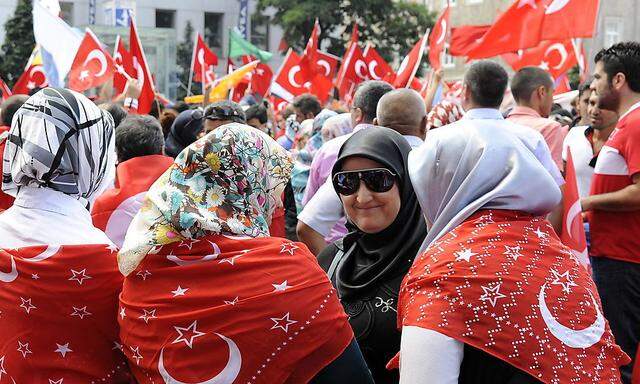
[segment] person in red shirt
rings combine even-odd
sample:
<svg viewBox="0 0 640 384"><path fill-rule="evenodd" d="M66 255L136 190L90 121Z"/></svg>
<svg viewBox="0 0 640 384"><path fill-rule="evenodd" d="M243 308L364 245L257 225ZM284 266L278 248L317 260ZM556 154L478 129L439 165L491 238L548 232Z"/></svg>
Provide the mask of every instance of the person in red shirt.
<svg viewBox="0 0 640 384"><path fill-rule="evenodd" d="M581 199L582 210L587 212L591 231L591 250L593 275L601 296L605 315L609 321L616 340L628 355L635 356L640 336L640 45L637 41L616 44L599 52L595 58L594 78L592 87L598 95L601 108L617 111L620 117L617 126L600 152L596 163L589 196ZM631 364L621 368L624 383L631 382Z"/></svg>
<svg viewBox="0 0 640 384"><path fill-rule="evenodd" d="M116 174L115 187L108 190L96 199L92 208L92 219L94 226L104 231L111 241L119 247L122 246L123 241L130 223L142 204L143 199L151 185L166 171L173 162L172 158L164 155L163 150L164 140L161 126L156 119L146 115L131 115L123 120L117 128L115 141L118 164Z"/></svg>
<svg viewBox="0 0 640 384"><path fill-rule="evenodd" d="M14 95L5 100L0 106L0 118L1 122L0 129L0 159L2 157L6 143L9 137L9 131L11 128L11 123L14 115L17 111L27 100L29 96L23 95ZM9 208L13 204L14 198L0 190L0 212ZM2 170L2 165L0 165L0 174Z"/></svg>

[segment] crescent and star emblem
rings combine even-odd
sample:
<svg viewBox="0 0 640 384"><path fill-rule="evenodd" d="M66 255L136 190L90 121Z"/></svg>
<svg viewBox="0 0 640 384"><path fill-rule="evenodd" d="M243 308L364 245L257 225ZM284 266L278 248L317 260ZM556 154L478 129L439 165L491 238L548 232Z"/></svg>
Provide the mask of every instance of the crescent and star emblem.
<svg viewBox="0 0 640 384"><path fill-rule="evenodd" d="M330 64L325 60L321 59L317 61L317 65L318 65L322 66L325 70L325 76L329 76L331 69Z"/></svg>
<svg viewBox="0 0 640 384"><path fill-rule="evenodd" d="M441 34L438 39L437 38L436 44L441 44L444 40L446 35L447 29L447 22L444 18L441 23Z"/></svg>
<svg viewBox="0 0 640 384"><path fill-rule="evenodd" d="M380 80L382 77L375 72L375 68L379 67L377 61L373 60L369 63L368 67L369 73L372 78L376 80Z"/></svg>
<svg viewBox="0 0 640 384"><path fill-rule="evenodd" d="M294 65L289 71L288 76L288 80L291 85L297 88L301 88L304 86L303 85L295 81L295 76L301 69L299 65Z"/></svg>
<svg viewBox="0 0 640 384"><path fill-rule="evenodd" d="M366 63L361 60L358 59L355 64L355 71L356 75L362 79L367 80L368 77L367 77L366 73L367 67Z"/></svg>
<svg viewBox="0 0 640 384"><path fill-rule="evenodd" d="M100 64L100 70L94 75L97 77L103 76L106 72L107 68L107 61L105 56L103 52L98 49L93 49L88 55L83 64L86 69L87 64L93 60L97 60Z"/></svg>
<svg viewBox="0 0 640 384"><path fill-rule="evenodd" d="M566 48L563 44L559 43L555 43L548 47L546 51L544 55L545 59L551 52L556 51L560 54L561 58L561 59L558 65L551 67L554 69L559 69L563 66L567 59L568 55Z"/></svg>
<svg viewBox="0 0 640 384"><path fill-rule="evenodd" d="M47 259L51 257L59 251L60 246L48 246L43 252L32 258L22 259L24 261L33 263L42 261ZM14 256L11 256L11 271L7 273L0 272L0 281L7 283L13 282L18 277L18 273Z"/></svg>
<svg viewBox="0 0 640 384"><path fill-rule="evenodd" d="M177 256L173 255L167 255L167 260L171 261L180 266L190 265L197 264L205 262L216 259L221 253L219 248L216 243L211 243L215 253L207 255L200 259L196 260L185 260L181 259Z"/></svg>

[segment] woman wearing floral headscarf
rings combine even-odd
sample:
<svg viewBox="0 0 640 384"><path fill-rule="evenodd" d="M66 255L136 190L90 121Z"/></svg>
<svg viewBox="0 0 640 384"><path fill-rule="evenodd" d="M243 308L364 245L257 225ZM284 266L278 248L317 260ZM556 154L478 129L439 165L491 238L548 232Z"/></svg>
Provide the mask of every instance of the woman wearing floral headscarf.
<svg viewBox="0 0 640 384"><path fill-rule="evenodd" d="M120 271L126 276L120 306L121 341L136 378L143 382L200 382L303 383L313 379L315 383L370 382L370 377L334 290L313 256L303 245L270 236L268 228L274 209L281 205L281 196L291 170L291 162L287 151L264 133L244 125L234 123L222 126L189 146L177 157L175 163L150 189L145 204L132 223L119 256Z"/></svg>
<svg viewBox="0 0 640 384"><path fill-rule="evenodd" d="M89 210L90 202L108 186L115 171L114 124L111 114L100 109L83 95L64 89L46 88L31 96L15 115L3 158L3 190L16 198L14 205L0 215L0 315L2 322L0 329L0 383L61 383L92 382L129 383L129 375L125 358L118 348L118 327L114 320L117 315L117 298L122 286L122 277L117 268L115 247L103 232L93 226Z"/></svg>

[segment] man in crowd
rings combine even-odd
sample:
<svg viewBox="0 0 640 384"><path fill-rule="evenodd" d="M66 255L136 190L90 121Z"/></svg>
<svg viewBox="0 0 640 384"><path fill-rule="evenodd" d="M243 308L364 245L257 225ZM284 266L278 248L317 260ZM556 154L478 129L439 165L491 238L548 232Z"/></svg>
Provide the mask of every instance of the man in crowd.
<svg viewBox="0 0 640 384"><path fill-rule="evenodd" d="M562 167L562 145L566 130L561 124L548 118L552 110L554 85L553 80L548 72L538 67L526 67L519 70L514 76L511 82L511 90L517 105L510 113L508 119L517 124L532 128L541 133L547 143L554 161L560 170Z"/></svg>
<svg viewBox="0 0 640 384"><path fill-rule="evenodd" d="M410 89L397 89L384 94L379 100L376 108L377 112L374 124L379 125L393 129L402 134L412 147L420 146L425 138L427 119L426 107L423 99L418 93ZM334 189L331 180L327 180L307 204L299 216L299 220L307 225L319 234L315 236L317 240L310 248L313 252L320 252L327 244L320 235L326 235L331 228L340 220L344 220L344 213L341 201Z"/></svg>
<svg viewBox="0 0 640 384"><path fill-rule="evenodd" d="M220 126L234 122L244 124L246 123L246 116L241 106L234 102L226 100L210 103L204 110L204 134L207 134Z"/></svg>
<svg viewBox="0 0 640 384"><path fill-rule="evenodd" d="M104 231L111 241L119 247L122 246L129 225L142 204L143 199L150 187L167 168L173 163L173 159L163 155L164 140L161 126L155 118L147 115L131 115L124 119L116 129L115 145L118 164L116 171L115 187L107 191L95 200L92 209L92 218L94 226Z"/></svg>
<svg viewBox="0 0 640 384"><path fill-rule="evenodd" d="M258 103L248 108L245 112L247 124L264 132L268 134L268 129L267 125L268 119L268 113L266 108L263 103Z"/></svg>
<svg viewBox="0 0 640 384"><path fill-rule="evenodd" d="M578 90L578 97L576 101L576 109L577 115L574 121L574 126L586 126L590 125L590 119L588 111L589 99L591 92L590 88L591 80L588 80L579 85Z"/></svg>
<svg viewBox="0 0 640 384"><path fill-rule="evenodd" d="M596 56L592 88L598 96L600 109L616 110L620 119L599 153L591 186L591 195L581 199L583 211L588 212L591 234L591 250L593 274L601 299L605 316L608 320L616 341L629 356L635 357L640 337L640 147L640 44L636 42L623 42L602 50ZM624 383L630 383L632 364L620 368Z"/></svg>
<svg viewBox="0 0 640 384"><path fill-rule="evenodd" d="M309 119L313 119L323 109L317 97L311 94L302 94L294 99L292 104L294 109L294 112L296 116L296 120L301 123L305 120Z"/></svg>
<svg viewBox="0 0 640 384"><path fill-rule="evenodd" d="M350 113L354 132L371 126L376 116L376 110L378 102L383 95L393 90L392 86L386 82L373 80L361 83L355 92ZM326 246L328 241L333 241L344 236L347 232L343 221L336 225L341 216L336 219L332 218L325 220L330 227L326 230L322 230L316 221L323 219L319 217L312 217L318 213L309 214L310 211L305 208L300 214L298 218L297 230L298 238L308 246L313 253L317 254ZM307 205L327 179L336 160L342 144L352 135L348 134L331 140L323 145L317 152L311 165L310 173L302 205Z"/></svg>
<svg viewBox="0 0 640 384"><path fill-rule="evenodd" d="M28 97L24 95L14 95L5 100L0 106L0 119L1 123L0 128L0 160L2 157L11 126L12 120L14 115L17 111L26 101ZM13 204L14 198L0 190L0 212L9 208ZM2 165L0 161L0 174L2 170Z"/></svg>

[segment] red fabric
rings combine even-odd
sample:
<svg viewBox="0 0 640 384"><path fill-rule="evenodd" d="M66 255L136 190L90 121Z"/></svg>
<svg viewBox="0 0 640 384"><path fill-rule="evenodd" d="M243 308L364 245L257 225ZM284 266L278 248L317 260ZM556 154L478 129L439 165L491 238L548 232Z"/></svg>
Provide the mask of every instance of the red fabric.
<svg viewBox="0 0 640 384"><path fill-rule="evenodd" d="M277 237L284 238L286 237L285 220L285 212L284 208L277 208L274 213L272 218L272 222L269 228L269 232L272 237Z"/></svg>
<svg viewBox="0 0 640 384"><path fill-rule="evenodd" d="M4 101L8 99L13 94L6 83L1 77L0 80L0 89L2 92L2 100Z"/></svg>
<svg viewBox="0 0 640 384"><path fill-rule="evenodd" d="M113 57L117 68L120 67L114 74L114 88L118 94L122 94L125 90L127 81L126 77L119 72L125 72L131 77L136 78L136 72L133 63L133 59L130 52L125 48L124 44L119 35L118 34Z"/></svg>
<svg viewBox="0 0 640 384"><path fill-rule="evenodd" d="M194 47L193 58L193 66L192 70L194 74L194 81L203 82L203 73L207 83L213 82L215 78L215 74L212 68L218 64L218 57L210 49L206 44L199 33L197 33L196 44Z"/></svg>
<svg viewBox="0 0 640 384"><path fill-rule="evenodd" d="M14 199L13 197L3 192L0 187L0 212L9 208L13 205ZM2 159L7 138L9 134L10 126L0 126L0 159Z"/></svg>
<svg viewBox="0 0 640 384"><path fill-rule="evenodd" d="M437 21L429 37L429 53L428 55L431 66L435 70L441 69L441 55L444 50L446 42L446 38L449 30L450 22L450 8L448 5Z"/></svg>
<svg viewBox="0 0 640 384"><path fill-rule="evenodd" d="M558 40L541 42L539 46L515 53L504 54L502 57L516 72L523 67L532 66L540 67L548 71L555 80L568 71L574 66L578 64L577 58L571 40L557 41Z"/></svg>
<svg viewBox="0 0 640 384"><path fill-rule="evenodd" d="M279 87L294 97L307 92L307 88L304 87L304 80L300 73L300 56L290 49L287 54L274 80L274 86L272 86L272 92L274 92L274 88ZM284 98L286 95L280 95L276 90L276 93Z"/></svg>
<svg viewBox="0 0 640 384"><path fill-rule="evenodd" d="M367 70L368 78L374 80L382 80L385 76L393 74L393 71L391 67L374 48L371 44L367 44L364 50L363 55L363 59L366 65Z"/></svg>
<svg viewBox="0 0 640 384"><path fill-rule="evenodd" d="M94 226L106 232L108 237L117 244L121 243L124 235L133 217L121 214L127 209L120 205L130 198L147 191L151 186L173 163L173 158L161 155L150 155L133 158L119 164L116 171L115 187L106 191L94 201L91 213ZM116 216L112 216L116 211L120 213Z"/></svg>
<svg viewBox="0 0 640 384"><path fill-rule="evenodd" d="M425 48L427 40L427 36L425 35L416 43L408 54L403 60L397 72L393 83L394 87L399 88L408 87L411 83L420 64Z"/></svg>
<svg viewBox="0 0 640 384"><path fill-rule="evenodd" d="M368 79L368 73L366 61L364 59L363 54L357 43L351 43L343 58L336 80L336 86L338 89L340 99L347 100L350 94L352 94L354 89L359 83Z"/></svg>
<svg viewBox="0 0 640 384"><path fill-rule="evenodd" d="M449 51L452 56L466 56L467 52L480 42L485 33L491 28L491 25L462 25L462 26L451 28L451 38Z"/></svg>
<svg viewBox="0 0 640 384"><path fill-rule="evenodd" d="M548 7L545 15L540 40L555 40L582 37L593 37L596 28L597 16L599 4L599 0L569 0L567 1L555 1L555 3L561 7Z"/></svg>
<svg viewBox="0 0 640 384"><path fill-rule="evenodd" d="M523 49L537 46L540 40L540 34L544 17L546 0L517 0L510 6L508 10L498 17L483 37L481 41L467 52L466 55L469 59L476 59L487 58L506 53L513 52Z"/></svg>
<svg viewBox="0 0 640 384"><path fill-rule="evenodd" d="M576 261L568 248L564 247L547 220L514 211L484 210L478 212L436 242L423 254L417 258L402 284L398 307L399 322L405 326L417 326L436 331L482 350L533 376L544 383L564 383L577 382L620 383L618 367L630 360L615 343L607 323L602 314L601 304L595 285L585 269Z"/></svg>
<svg viewBox="0 0 640 384"><path fill-rule="evenodd" d="M263 63L259 63L256 68L253 72L249 74L250 78L249 87L251 93L257 94L263 97L268 94L271 83L273 77L273 73L269 65ZM243 55L242 58L243 64L248 64L256 60L253 56Z"/></svg>
<svg viewBox="0 0 640 384"><path fill-rule="evenodd" d="M569 78L567 73L566 72L558 78L555 82L554 87L555 85L554 95L559 95L568 92L572 91L570 84Z"/></svg>
<svg viewBox="0 0 640 384"><path fill-rule="evenodd" d="M640 347L638 348L638 352L636 355L633 371L632 382L632 384L640 384Z"/></svg>
<svg viewBox="0 0 640 384"><path fill-rule="evenodd" d="M3 325L0 329L0 384L25 383L87 383L91 382L128 383L129 377L126 359L119 350L117 317L118 299L123 279L117 268L115 247L111 248L105 245L77 245L73 246L36 246L17 249L0 249L0 268L1 273L0 308Z"/></svg>
<svg viewBox="0 0 640 384"><path fill-rule="evenodd" d="M13 90L13 94L21 94L28 95L30 91L36 88L43 88L48 86L48 82L45 74L43 65L39 64L35 65L31 65L29 68L25 69L24 73L20 76L14 85Z"/></svg>
<svg viewBox="0 0 640 384"><path fill-rule="evenodd" d="M69 88L76 91L81 92L101 85L109 80L113 76L115 69L115 63L113 59L102 47L100 43L92 32L87 31L79 47L69 72L68 79Z"/></svg>
<svg viewBox="0 0 640 384"><path fill-rule="evenodd" d="M144 259L137 269L125 279L120 305L121 339L134 374L140 383L168 382L170 376L182 382L198 382L225 374L223 382L248 383L305 383L343 352L352 339L353 334L334 290L315 258L304 245L277 238L236 238L214 235L194 241L166 245Z"/></svg>
<svg viewBox="0 0 640 384"><path fill-rule="evenodd" d="M618 191L632 184L632 176L640 172L640 108L636 108L620 120L608 140L599 153L592 181L590 195L596 195ZM595 256L604 256L608 258L636 263L640 263L640 211L620 212L611 212L595 210L588 213L590 225L591 241L590 255Z"/></svg>
<svg viewBox="0 0 640 384"><path fill-rule="evenodd" d="M152 77L137 33L137 29L133 20L131 20L130 27L130 43L129 45L134 67L137 74L136 78L141 85L141 92L138 101L137 113L142 114L148 114L151 110L155 96L155 92Z"/></svg>
<svg viewBox="0 0 640 384"><path fill-rule="evenodd" d="M270 102L276 114L280 114L286 107L289 103L285 100L278 96L272 94L269 97Z"/></svg>
<svg viewBox="0 0 640 384"><path fill-rule="evenodd" d="M565 171L565 187L563 197L563 214L561 240L574 254L579 262L586 267L590 264L588 255L586 237L583 223L582 214L575 170L570 148L567 148L567 155Z"/></svg>

